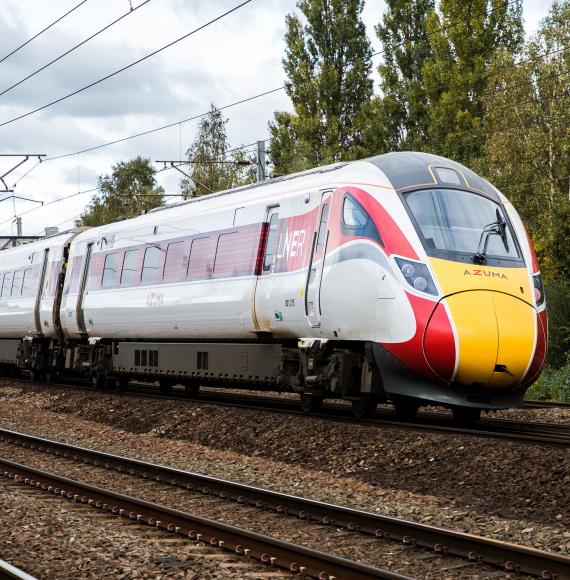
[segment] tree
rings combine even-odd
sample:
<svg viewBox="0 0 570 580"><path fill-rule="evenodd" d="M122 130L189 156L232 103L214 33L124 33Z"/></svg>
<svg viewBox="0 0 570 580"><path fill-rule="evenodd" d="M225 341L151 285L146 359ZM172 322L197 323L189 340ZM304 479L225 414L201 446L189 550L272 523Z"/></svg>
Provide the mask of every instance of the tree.
<svg viewBox="0 0 570 580"><path fill-rule="evenodd" d="M549 367L554 368L570 363L568 356L570 341L570 303L568 299L570 272L570 202L569 198L570 162L570 133L568 129L568 111L570 107L570 53L570 1L554 2L547 18L543 20L535 37L526 43L521 59L518 64L506 50L497 55L490 70L490 90L486 100L486 114L484 118L484 129L488 136L485 146L485 173L509 198L519 211L536 248L545 284L549 315Z"/></svg>
<svg viewBox="0 0 570 580"><path fill-rule="evenodd" d="M570 107L570 56L567 51L570 46L570 1L564 2L554 2L549 15L542 23L535 37L525 45L521 61L517 64L506 51L498 55L490 70L490 91L487 97L484 129L488 136L484 150L486 157L486 171L492 181L509 196L520 211L534 241L544 274L548 278L570 278L570 257L567 244L561 242L570 240L570 202L568 198L570 169L570 133L568 129L568 111Z"/></svg>
<svg viewBox="0 0 570 580"><path fill-rule="evenodd" d="M361 141L363 124L363 108L372 95L371 64L371 49L361 17L364 0L298 0L297 5L304 19L296 14L287 15L286 52L283 64L287 78L286 91L293 104L294 113L277 112L270 126L272 139L270 149L276 173L285 173L326 163L353 158L357 155L356 148Z"/></svg>
<svg viewBox="0 0 570 580"><path fill-rule="evenodd" d="M368 110L365 143L370 154L399 150L421 150L425 148L428 137L428 121L427 100L422 71L423 63L433 55L427 34L426 23L428 16L434 9L434 0L387 0L387 7L381 23L376 26L375 30L382 47L382 61L378 68L380 79L381 96L375 97Z"/></svg>
<svg viewBox="0 0 570 580"><path fill-rule="evenodd" d="M240 161L245 161L245 153L241 149L232 152L232 156L228 159L229 147L226 131L227 119L223 118L222 112L212 104L208 115L201 120L197 136L192 144L186 152L188 160L192 162L189 166L191 179L183 179L180 184L182 193L185 199L228 189L249 183L255 180L254 170L237 164ZM217 161L231 161L234 163L214 163Z"/></svg>
<svg viewBox="0 0 570 580"><path fill-rule="evenodd" d="M472 165L479 158L484 142L483 118L484 114L483 98L488 84L488 69L497 51L503 49L514 55L519 54L524 39L521 0L472 0L468 2L461 0L441 0L439 10L431 13L426 24L433 55L424 63L423 70L429 117L428 133L432 151Z"/></svg>
<svg viewBox="0 0 570 580"><path fill-rule="evenodd" d="M86 211L82 214L77 223L78 226L99 226L123 219L134 217L164 204L164 189L157 185L155 177L156 170L151 164L150 160L139 156L129 161L116 163L112 168L112 174L98 177L98 193L94 195Z"/></svg>

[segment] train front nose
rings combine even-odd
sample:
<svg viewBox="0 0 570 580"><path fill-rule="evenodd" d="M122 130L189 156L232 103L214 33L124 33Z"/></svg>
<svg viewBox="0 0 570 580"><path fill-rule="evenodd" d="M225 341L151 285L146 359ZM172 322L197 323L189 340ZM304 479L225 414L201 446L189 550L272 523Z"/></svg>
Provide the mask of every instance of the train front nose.
<svg viewBox="0 0 570 580"><path fill-rule="evenodd" d="M531 305L510 295L499 292L482 290L474 290L461 292L448 296L437 305L435 310L447 308L453 322L456 335L456 368L454 382L466 385L483 385L497 387L508 387L518 384L524 376L532 357L535 343L535 310ZM424 354L428 363L438 373L435 363L438 359L438 343L441 343L440 328L430 322L424 336ZM432 316L431 320L437 320L437 316ZM451 377L441 377L448 380Z"/></svg>

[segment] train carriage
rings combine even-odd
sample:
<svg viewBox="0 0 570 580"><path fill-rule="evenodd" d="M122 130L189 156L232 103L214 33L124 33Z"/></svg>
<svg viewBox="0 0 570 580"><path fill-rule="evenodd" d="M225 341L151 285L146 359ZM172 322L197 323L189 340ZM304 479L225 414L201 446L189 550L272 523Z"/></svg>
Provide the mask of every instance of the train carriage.
<svg viewBox="0 0 570 580"><path fill-rule="evenodd" d="M370 411L378 401L393 401L400 413L412 416L420 404L440 404L453 408L458 418L476 418L480 410L515 406L539 374L546 356L546 311L539 268L524 226L511 204L492 185L463 166L444 158L421 153L395 153L350 163L341 163L243 188L202 197L152 211L137 218L45 241L60 248L66 280L56 289L59 315L52 320L58 328L39 328L45 309L36 313L36 327L13 327L8 313L0 329L0 338L33 341L51 337L50 372L72 372L90 376L94 386L111 379L120 387L131 378L144 377L160 381L164 388L179 382L194 390L201 384L298 391L305 410L315 409L326 396L350 400L358 416ZM39 243L0 253L0 272L6 256L25 276L25 256L42 251ZM20 359L21 368L31 364Z"/></svg>

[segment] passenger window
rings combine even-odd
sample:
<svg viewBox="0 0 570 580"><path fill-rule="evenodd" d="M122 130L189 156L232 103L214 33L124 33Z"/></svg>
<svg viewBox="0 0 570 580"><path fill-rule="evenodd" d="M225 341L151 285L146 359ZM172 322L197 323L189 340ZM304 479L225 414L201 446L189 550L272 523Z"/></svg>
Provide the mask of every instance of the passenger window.
<svg viewBox="0 0 570 580"><path fill-rule="evenodd" d="M22 295L26 295L27 296L31 288L31 283L32 271L31 267L24 270L22 289Z"/></svg>
<svg viewBox="0 0 570 580"><path fill-rule="evenodd" d="M273 261L273 256L277 246L278 238L279 216L279 212L276 210L272 210L273 212L271 215L269 225L266 244L265 257L263 267L263 271L266 272L270 271Z"/></svg>
<svg viewBox="0 0 570 580"><path fill-rule="evenodd" d="M8 298L10 294L12 282L13 273L9 272L4 275L4 279L3 281L1 297L4 298Z"/></svg>
<svg viewBox="0 0 570 580"><path fill-rule="evenodd" d="M11 295L13 297L21 295L22 287L23 271L19 270L14 273L12 286Z"/></svg>
<svg viewBox="0 0 570 580"><path fill-rule="evenodd" d="M323 251L326 239L327 231L327 226L330 204L327 203L322 209L318 235L316 247L316 253L319 254Z"/></svg>
<svg viewBox="0 0 570 580"><path fill-rule="evenodd" d="M188 270L188 276L192 279L202 279L211 278L212 270L211 242L209 237L202 238L197 238L192 241L190 255Z"/></svg>
<svg viewBox="0 0 570 580"><path fill-rule="evenodd" d="M181 241L168 244L163 274L164 280L175 280L183 278L186 273L187 267L184 253L185 245L185 241Z"/></svg>
<svg viewBox="0 0 570 580"><path fill-rule="evenodd" d="M159 246L150 246L145 251L141 280L144 283L154 282L157 278L160 262L161 250Z"/></svg>
<svg viewBox="0 0 570 580"><path fill-rule="evenodd" d="M109 287L114 285L116 280L117 268L117 253L109 254L105 257L104 269L103 271L102 282L102 287Z"/></svg>
<svg viewBox="0 0 570 580"><path fill-rule="evenodd" d="M230 276L235 275L234 271L240 264L236 262L237 253L239 252L239 242L237 232L232 232L219 235L218 240L214 265L214 274L219 277L224 276Z"/></svg>
<svg viewBox="0 0 570 580"><path fill-rule="evenodd" d="M125 252L122 269L120 284L123 285L132 285L136 283L137 277L137 268L138 262L139 250L131 250L126 252Z"/></svg>

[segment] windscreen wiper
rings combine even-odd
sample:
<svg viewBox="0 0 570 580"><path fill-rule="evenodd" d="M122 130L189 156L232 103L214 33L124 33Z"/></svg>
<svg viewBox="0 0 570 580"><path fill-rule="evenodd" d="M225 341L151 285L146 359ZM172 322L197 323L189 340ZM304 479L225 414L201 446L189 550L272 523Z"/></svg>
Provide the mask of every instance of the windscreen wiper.
<svg viewBox="0 0 570 580"><path fill-rule="evenodd" d="M507 253L509 252L509 246L506 231L506 222L502 216L498 208L496 210L496 221L486 225L481 234L477 252L472 257L473 262L477 264L485 264L486 260L487 248L490 236L494 235L498 235L501 237Z"/></svg>

